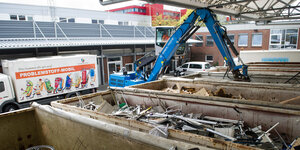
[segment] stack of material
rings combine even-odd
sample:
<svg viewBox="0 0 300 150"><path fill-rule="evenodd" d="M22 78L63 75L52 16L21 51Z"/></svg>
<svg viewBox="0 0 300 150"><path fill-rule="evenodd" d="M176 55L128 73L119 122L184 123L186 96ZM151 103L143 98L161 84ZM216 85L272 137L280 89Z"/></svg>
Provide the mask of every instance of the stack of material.
<svg viewBox="0 0 300 150"><path fill-rule="evenodd" d="M247 145L265 149L279 149L282 147L289 147L284 141L282 137L278 134L270 134L271 131L276 133L276 126L280 125L277 123L266 131L262 130L261 125L253 128L249 127L241 120L234 120L222 118L213 117L202 114L183 114L181 110L181 106L176 105L176 106L169 107L163 106L147 107L139 105L135 106L128 106L127 104L123 103L121 108L113 112L112 115L124 117L140 121L145 122L153 126L153 129L149 131L149 135L150 134L167 138L169 133L167 132L170 128L205 136L212 137Z"/></svg>

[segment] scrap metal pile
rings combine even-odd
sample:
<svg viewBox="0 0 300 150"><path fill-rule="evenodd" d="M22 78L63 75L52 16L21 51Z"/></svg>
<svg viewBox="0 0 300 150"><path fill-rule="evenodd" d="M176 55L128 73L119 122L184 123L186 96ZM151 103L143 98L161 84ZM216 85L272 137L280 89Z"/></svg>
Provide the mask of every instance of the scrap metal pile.
<svg viewBox="0 0 300 150"><path fill-rule="evenodd" d="M225 91L225 89L221 88L217 90L213 91L203 88L199 89L201 90L196 90L195 88L185 87L186 86L181 86L178 84L174 84L173 86L162 89L162 91L167 92L173 93L188 94L192 94L202 96L214 96L223 97L239 99L245 99L241 94L237 96L232 95L232 94Z"/></svg>
<svg viewBox="0 0 300 150"><path fill-rule="evenodd" d="M150 134L167 138L168 136L168 129L175 129L200 135L216 138L222 139L224 140L265 149L290 149L295 141L289 144L285 142L284 138L277 132L276 127L280 124L278 123L275 124L266 131L262 130L262 126L253 127L249 127L242 119L242 113L235 109L235 110L240 117L240 119L236 120L207 116L204 114L186 114L182 113L182 106L180 105L171 106L167 107L166 105L161 102L158 106L153 106L147 107L143 105L130 106L124 97L119 101L114 100L117 104L113 106L107 102L101 97L101 102L98 106L93 102L89 102L88 104L84 104L84 102L81 98L77 106L86 109L113 115L139 121L145 122L153 126L153 129L149 131L149 135Z"/></svg>

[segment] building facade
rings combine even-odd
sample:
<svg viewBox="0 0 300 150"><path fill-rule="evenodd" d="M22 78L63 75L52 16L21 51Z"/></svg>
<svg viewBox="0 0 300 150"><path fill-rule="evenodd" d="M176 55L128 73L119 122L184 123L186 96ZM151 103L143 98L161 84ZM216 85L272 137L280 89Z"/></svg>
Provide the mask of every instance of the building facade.
<svg viewBox="0 0 300 150"><path fill-rule="evenodd" d="M16 4L8 3L0 3L0 20L5 20L28 21L38 21L49 22L54 21L58 22L77 23L85 23L90 24L92 23L97 24L97 23L113 25L119 25L140 26L151 26L151 20L149 16L142 15L126 14L120 14L103 11L88 10L68 8L40 6L32 5Z"/></svg>
<svg viewBox="0 0 300 150"><path fill-rule="evenodd" d="M166 19L169 18L177 20L179 20L181 16L182 16L186 13L186 9L181 9L183 10L177 11L169 10L165 9L163 4L144 4L140 6L136 5L129 6L113 9L108 10L109 12L113 12L129 14L135 14L140 15L151 16L153 21L157 15L158 16L162 15L162 17Z"/></svg>
<svg viewBox="0 0 300 150"><path fill-rule="evenodd" d="M283 53L290 51L299 50L300 46L299 43L299 25L268 25L258 26L254 24L234 24L230 25L224 25L227 29L227 34L231 41L239 52L242 53L249 51L263 51L268 52L279 51ZM206 28L203 27L198 30L194 36L195 39L203 40L203 43L195 44L191 49L191 61L204 61L209 62L213 65L224 65L224 60L217 47L212 37ZM252 61L268 61L262 59L252 59ZM279 56L274 56L274 59L269 61L276 61L275 59L278 59ZM283 60L277 60L280 61L285 61Z"/></svg>

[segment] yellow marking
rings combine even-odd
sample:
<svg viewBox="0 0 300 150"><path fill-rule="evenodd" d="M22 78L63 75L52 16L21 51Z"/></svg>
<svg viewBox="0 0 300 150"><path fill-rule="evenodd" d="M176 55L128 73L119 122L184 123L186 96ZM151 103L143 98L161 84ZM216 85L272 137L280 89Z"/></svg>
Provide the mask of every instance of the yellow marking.
<svg viewBox="0 0 300 150"><path fill-rule="evenodd" d="M163 62L165 61L161 61L161 64L165 63Z"/></svg>
<svg viewBox="0 0 300 150"><path fill-rule="evenodd" d="M139 64L141 64L141 61L139 61Z"/></svg>
<svg viewBox="0 0 300 150"><path fill-rule="evenodd" d="M226 59L228 58L224 57L225 60L228 60Z"/></svg>

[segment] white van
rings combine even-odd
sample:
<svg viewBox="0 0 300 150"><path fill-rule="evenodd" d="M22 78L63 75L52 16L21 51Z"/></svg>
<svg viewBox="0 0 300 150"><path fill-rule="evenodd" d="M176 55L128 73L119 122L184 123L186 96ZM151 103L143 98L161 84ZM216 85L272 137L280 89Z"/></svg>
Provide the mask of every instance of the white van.
<svg viewBox="0 0 300 150"><path fill-rule="evenodd" d="M208 62L198 62L194 61L196 62L189 62L185 63L181 66L176 68L176 71L175 69L174 74L175 76L186 75L198 72L205 72L209 70L211 66L210 65Z"/></svg>

